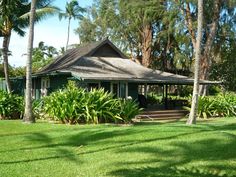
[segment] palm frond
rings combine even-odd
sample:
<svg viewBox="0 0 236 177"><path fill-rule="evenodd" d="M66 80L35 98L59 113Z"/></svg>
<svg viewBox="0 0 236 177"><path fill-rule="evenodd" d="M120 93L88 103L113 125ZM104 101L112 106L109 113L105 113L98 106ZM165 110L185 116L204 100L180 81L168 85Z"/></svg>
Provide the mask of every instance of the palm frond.
<svg viewBox="0 0 236 177"><path fill-rule="evenodd" d="M52 16L57 14L61 11L60 10L59 8L54 6L49 6L51 7L45 7L40 9L36 9L36 17L35 21L37 22L42 20L49 16ZM30 14L30 12L28 12L26 13L19 17L19 18L24 19L28 19Z"/></svg>

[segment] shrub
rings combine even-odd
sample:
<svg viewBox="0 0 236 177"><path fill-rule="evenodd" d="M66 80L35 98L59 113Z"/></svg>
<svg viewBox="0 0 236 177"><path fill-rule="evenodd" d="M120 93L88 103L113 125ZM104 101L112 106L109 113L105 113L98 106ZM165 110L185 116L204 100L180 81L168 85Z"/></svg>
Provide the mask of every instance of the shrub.
<svg viewBox="0 0 236 177"><path fill-rule="evenodd" d="M63 90L59 90L46 97L44 97L44 109L47 114L53 118L59 120L64 123L68 123L73 124L78 121L81 117L83 117L85 112L84 110L85 106L84 105L86 101L85 98L85 90L78 88L77 89L75 85L71 84L70 84Z"/></svg>
<svg viewBox="0 0 236 177"><path fill-rule="evenodd" d="M104 91L104 89L95 89L87 93L83 88L77 88L74 83L70 83L65 89L54 92L50 95L44 98L44 110L48 115L54 119L59 120L63 123L68 123L72 124L79 123L93 123L98 124L96 123L113 122L123 122L127 123L138 114L140 110L137 103L133 101L127 101L113 98L113 94Z"/></svg>
<svg viewBox="0 0 236 177"><path fill-rule="evenodd" d="M41 99L37 100L33 100L32 106L33 112L33 114L36 119L40 119L43 115L43 100Z"/></svg>
<svg viewBox="0 0 236 177"><path fill-rule="evenodd" d="M214 116L236 116L236 95L232 93L227 93L225 94L221 94L215 97L215 99L213 101L213 106L212 112Z"/></svg>
<svg viewBox="0 0 236 177"><path fill-rule="evenodd" d="M120 105L119 104L118 100L113 98L113 94L109 93L104 91L104 89L94 89L91 91L86 93L85 116L87 124L88 123L110 122L116 122L117 119L121 119L118 115L119 111L118 106Z"/></svg>
<svg viewBox="0 0 236 177"><path fill-rule="evenodd" d="M118 109L120 109L119 113L121 118L124 123L130 123L134 117L140 113L142 109L140 108L139 107L139 106L136 101L132 100L127 100L121 99L119 100L120 104L120 108Z"/></svg>
<svg viewBox="0 0 236 177"><path fill-rule="evenodd" d="M162 99L162 96L159 95L154 93L149 93L147 96L147 100L148 104L152 104L150 105L161 103Z"/></svg>
<svg viewBox="0 0 236 177"><path fill-rule="evenodd" d="M0 118L3 119L15 119L22 118L23 114L24 106L24 102L23 97L10 93L10 94L4 91L0 91Z"/></svg>
<svg viewBox="0 0 236 177"><path fill-rule="evenodd" d="M198 117L203 118L213 117L217 117L236 116L236 95L232 93L227 93L225 94L220 94L216 96L211 96L199 97L198 113ZM190 110L190 107L184 107L189 110Z"/></svg>

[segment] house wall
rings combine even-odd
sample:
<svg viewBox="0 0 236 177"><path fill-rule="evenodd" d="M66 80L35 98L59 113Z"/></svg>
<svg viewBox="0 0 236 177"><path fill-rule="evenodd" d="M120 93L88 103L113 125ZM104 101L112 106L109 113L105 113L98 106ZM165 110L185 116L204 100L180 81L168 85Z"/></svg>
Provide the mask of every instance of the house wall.
<svg viewBox="0 0 236 177"><path fill-rule="evenodd" d="M17 94L22 96L24 95L25 83L25 79L21 78L22 79L12 79L11 82L11 87L14 94Z"/></svg>
<svg viewBox="0 0 236 177"><path fill-rule="evenodd" d="M66 75L57 75L53 76L45 76L50 78L50 86L47 90L47 95L51 93L56 90L64 88L68 82L68 80L70 76ZM12 84L13 92L15 93L23 96L24 95L25 85L25 79L21 78L23 79L19 79L11 80ZM33 87L32 96L36 99L40 99L41 97L41 81L43 77L32 78L32 89ZM138 99L138 84L136 83L128 83L128 96L131 96L133 100ZM105 89L103 90L110 92L111 90L111 81L102 81L100 82L96 81L97 82L101 85L99 86ZM119 89L119 91L121 95L119 96L125 97L126 88L123 85L123 87ZM86 83L91 83L96 82L94 81L87 81L83 82L83 83L86 88ZM113 83L118 83L119 87L122 83L124 84L125 82L120 82L118 81ZM121 93L122 91L122 95Z"/></svg>
<svg viewBox="0 0 236 177"><path fill-rule="evenodd" d="M1 80L0 78L0 90L7 91L6 83L5 80Z"/></svg>
<svg viewBox="0 0 236 177"><path fill-rule="evenodd" d="M131 98L135 100L136 99L137 101L138 97L138 84L136 83L128 83L128 96L129 96L133 97Z"/></svg>
<svg viewBox="0 0 236 177"><path fill-rule="evenodd" d="M105 89L103 90L110 92L110 82L101 82L101 87Z"/></svg>
<svg viewBox="0 0 236 177"><path fill-rule="evenodd" d="M50 85L49 92L50 93L56 90L64 88L67 84L68 82L68 76L62 75L54 75L56 76L51 76L49 77L50 81Z"/></svg>
<svg viewBox="0 0 236 177"><path fill-rule="evenodd" d="M119 53L114 50L109 44L106 44L102 46L98 49L96 51L92 56L101 57L121 57Z"/></svg>

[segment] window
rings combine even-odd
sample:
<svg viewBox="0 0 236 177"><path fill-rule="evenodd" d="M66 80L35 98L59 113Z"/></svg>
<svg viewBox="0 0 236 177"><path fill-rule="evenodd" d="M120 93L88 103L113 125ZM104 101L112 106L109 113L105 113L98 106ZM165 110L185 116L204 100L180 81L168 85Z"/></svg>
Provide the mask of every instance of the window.
<svg viewBox="0 0 236 177"><path fill-rule="evenodd" d="M118 95L122 98L127 98L128 96L128 84L126 83L121 82L120 85L120 95Z"/></svg>
<svg viewBox="0 0 236 177"><path fill-rule="evenodd" d="M119 97L119 84L117 83L111 83L111 91L114 95L115 99L117 97Z"/></svg>
<svg viewBox="0 0 236 177"><path fill-rule="evenodd" d="M89 83L87 84L88 88L88 91L91 91L93 89L99 89L100 88L100 84L98 83Z"/></svg>
<svg viewBox="0 0 236 177"><path fill-rule="evenodd" d="M48 89L50 86L50 80L47 76L47 78L42 78L41 81L41 97L43 97L47 95Z"/></svg>

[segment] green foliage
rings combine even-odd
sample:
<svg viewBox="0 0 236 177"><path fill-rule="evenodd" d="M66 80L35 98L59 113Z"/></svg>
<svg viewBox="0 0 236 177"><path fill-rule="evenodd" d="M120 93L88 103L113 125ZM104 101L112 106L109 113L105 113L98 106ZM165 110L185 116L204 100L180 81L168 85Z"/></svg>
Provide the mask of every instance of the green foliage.
<svg viewBox="0 0 236 177"><path fill-rule="evenodd" d="M42 115L43 117L43 100L39 99L40 100L33 100L32 106L33 114L35 118L36 119L40 119L41 117Z"/></svg>
<svg viewBox="0 0 236 177"><path fill-rule="evenodd" d="M140 114L140 113L142 110L138 105L136 101L132 100L128 100L120 99L120 106L119 110L120 114L119 112L121 118L123 119L121 120L125 122L123 123L129 123L131 122L133 118L135 118L136 115Z"/></svg>
<svg viewBox="0 0 236 177"><path fill-rule="evenodd" d="M104 91L104 89L93 90L88 92L81 88L77 88L74 82L70 82L65 89L54 92L50 95L44 98L44 111L51 117L64 123L68 123L72 124L79 123L93 123L98 124L96 123L111 122L123 122L127 123L138 114L140 110L137 104L133 101L129 101L114 99L112 94Z"/></svg>
<svg viewBox="0 0 236 177"><path fill-rule="evenodd" d="M15 119L22 118L23 114L24 106L24 102L23 97L9 93L11 94L6 93L8 92L2 91L0 90L0 118L3 119Z"/></svg>
<svg viewBox="0 0 236 177"><path fill-rule="evenodd" d="M77 89L70 84L63 90L59 90L44 98L44 109L47 114L53 118L59 120L64 123L68 123L72 124L79 120L80 117L84 116L84 114L85 94L83 89Z"/></svg>
<svg viewBox="0 0 236 177"><path fill-rule="evenodd" d="M147 96L147 100L148 104L152 104L150 105L161 103L162 99L162 96L159 95L154 93L149 93Z"/></svg>
<svg viewBox="0 0 236 177"><path fill-rule="evenodd" d="M86 122L92 123L116 121L117 119L121 119L118 115L119 111L118 106L119 103L117 99L113 99L113 95L110 93L106 92L105 93L103 89L98 89L100 90L93 89L92 91L88 92L85 94L86 98L85 113Z"/></svg>
<svg viewBox="0 0 236 177"><path fill-rule="evenodd" d="M198 113L198 117L200 118L217 117L221 117L236 116L236 94L232 93L227 93L225 94L220 94L216 96L211 96L199 97ZM190 107L183 107L186 109L190 110Z"/></svg>
<svg viewBox="0 0 236 177"><path fill-rule="evenodd" d="M0 150L1 154L0 177L33 177L37 176L42 177L116 177L236 177L235 162L236 153L235 129L236 118L221 118L208 121L199 121L197 125L190 127L186 126L185 122L181 121L165 123L148 124L142 124L122 127L114 125L81 125L71 126L54 124L38 121L38 123L30 126L22 123L21 121L0 121Z"/></svg>

